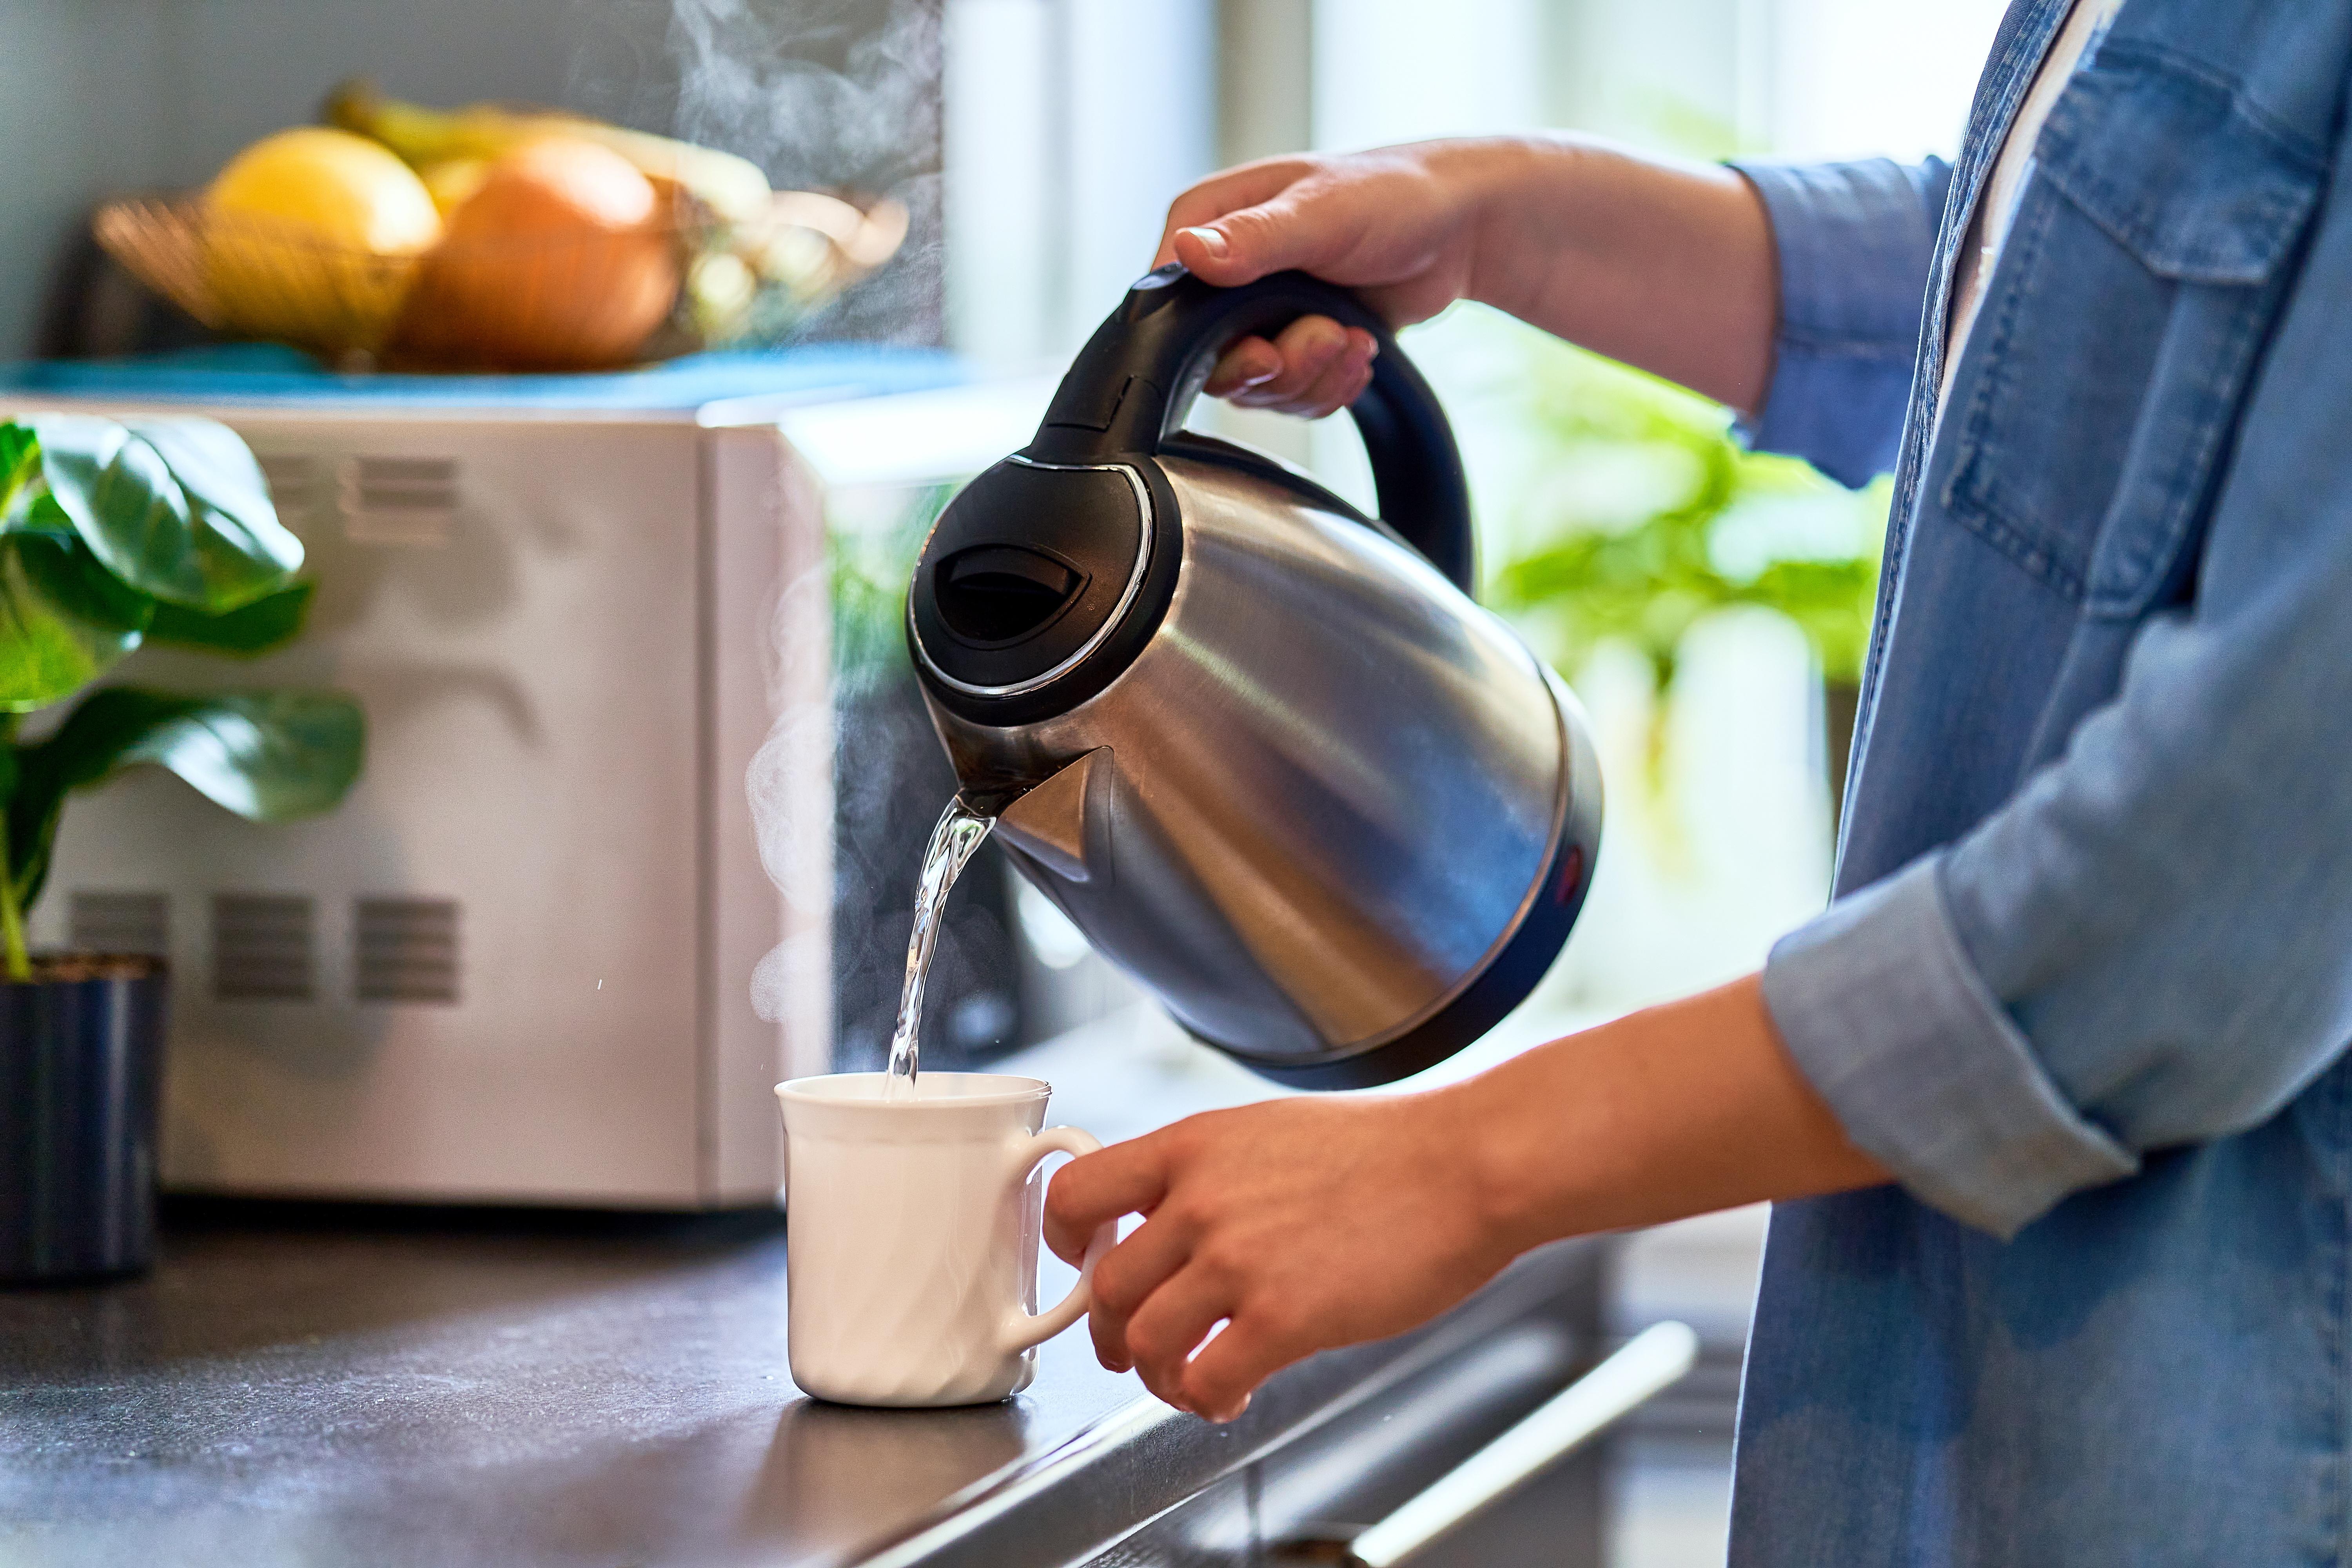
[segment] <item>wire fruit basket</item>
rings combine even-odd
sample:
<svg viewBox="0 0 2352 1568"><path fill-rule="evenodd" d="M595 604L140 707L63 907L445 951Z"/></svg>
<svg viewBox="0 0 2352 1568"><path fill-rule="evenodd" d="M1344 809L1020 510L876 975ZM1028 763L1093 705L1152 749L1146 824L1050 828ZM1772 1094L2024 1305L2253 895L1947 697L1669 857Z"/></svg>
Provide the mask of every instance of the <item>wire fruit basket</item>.
<svg viewBox="0 0 2352 1568"><path fill-rule="evenodd" d="M583 370L618 367L717 347L772 342L895 254L907 233L907 210L887 199L866 208L817 192L777 192L758 221L722 227L688 207L657 226L629 235L446 243L412 255L383 254L323 243L299 225L210 210L200 197L184 195L125 197L104 203L93 217L94 238L121 266L203 324L228 335L290 342L344 370Z"/></svg>

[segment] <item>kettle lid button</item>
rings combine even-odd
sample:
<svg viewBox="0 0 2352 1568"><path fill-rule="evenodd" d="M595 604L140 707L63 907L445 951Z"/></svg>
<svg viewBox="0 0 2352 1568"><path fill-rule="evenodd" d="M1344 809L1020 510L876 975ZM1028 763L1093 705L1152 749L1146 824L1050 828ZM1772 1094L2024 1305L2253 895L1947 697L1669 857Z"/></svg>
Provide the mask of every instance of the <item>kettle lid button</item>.
<svg viewBox="0 0 2352 1568"><path fill-rule="evenodd" d="M916 567L908 598L919 662L950 689L976 697L1007 697L1041 687L1088 658L1139 605L1139 594L1151 557L1150 488L1132 464L1060 466L1015 458L998 464L969 484L941 514Z"/></svg>

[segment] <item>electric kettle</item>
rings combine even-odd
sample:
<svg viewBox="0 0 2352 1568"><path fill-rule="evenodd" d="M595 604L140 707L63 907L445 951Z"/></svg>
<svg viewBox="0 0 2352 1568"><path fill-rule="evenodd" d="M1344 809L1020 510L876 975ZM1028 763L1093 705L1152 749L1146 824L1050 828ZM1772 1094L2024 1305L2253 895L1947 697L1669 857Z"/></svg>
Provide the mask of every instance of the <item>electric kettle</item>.
<svg viewBox="0 0 2352 1568"><path fill-rule="evenodd" d="M1468 496L1453 434L1433 393L1379 319L1349 293L1294 271L1223 290L1171 264L1142 278L1075 360L1031 445L975 478L941 513L919 556L908 599L910 649L931 715L971 805L998 816L997 837L1019 870L1193 1034L1275 1080L1323 1089L1387 1083L1443 1059L1486 1031L1528 994L1561 948L1591 880L1602 813L1599 768L1577 703L1503 622L1473 602L1474 552ZM1244 333L1272 334L1308 312L1369 330L1380 343L1370 387L1352 410L1376 479L1377 520L1266 455L1181 428L1216 357Z"/></svg>

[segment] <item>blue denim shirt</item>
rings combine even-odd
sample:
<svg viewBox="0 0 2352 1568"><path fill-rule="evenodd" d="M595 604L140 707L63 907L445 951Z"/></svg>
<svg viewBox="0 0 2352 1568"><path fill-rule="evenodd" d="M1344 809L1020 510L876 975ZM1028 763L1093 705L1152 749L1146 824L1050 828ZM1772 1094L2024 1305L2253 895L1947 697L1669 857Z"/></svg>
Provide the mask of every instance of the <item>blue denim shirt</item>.
<svg viewBox="0 0 2352 1568"><path fill-rule="evenodd" d="M1773 951L1764 994L1797 1064L1898 1186L1780 1205L1773 1216L1740 1419L1732 1562L1747 1565L2344 1563L2352 1534L2352 162L2342 157L2352 0L2130 0L2055 105L1944 407L1936 406L1954 254L1992 159L2066 5L2020 0L2005 21L1955 166L1747 167L1772 217L1781 270L1783 332L1759 444L1803 454L1850 483L1895 467L1893 528L1849 788L1835 904Z"/></svg>

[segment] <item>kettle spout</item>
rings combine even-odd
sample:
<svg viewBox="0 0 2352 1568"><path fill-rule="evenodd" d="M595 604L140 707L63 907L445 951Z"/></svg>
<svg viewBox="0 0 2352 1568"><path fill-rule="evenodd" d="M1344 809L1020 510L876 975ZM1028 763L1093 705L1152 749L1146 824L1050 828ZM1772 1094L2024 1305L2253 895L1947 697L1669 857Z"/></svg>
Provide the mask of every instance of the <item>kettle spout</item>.
<svg viewBox="0 0 2352 1568"><path fill-rule="evenodd" d="M1103 868L1101 847L1107 844L1112 749L1103 747L1085 753L1000 809L995 836L1065 881L1089 883Z"/></svg>

